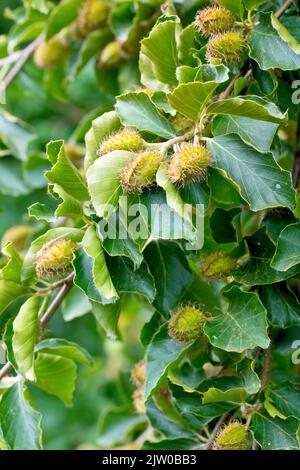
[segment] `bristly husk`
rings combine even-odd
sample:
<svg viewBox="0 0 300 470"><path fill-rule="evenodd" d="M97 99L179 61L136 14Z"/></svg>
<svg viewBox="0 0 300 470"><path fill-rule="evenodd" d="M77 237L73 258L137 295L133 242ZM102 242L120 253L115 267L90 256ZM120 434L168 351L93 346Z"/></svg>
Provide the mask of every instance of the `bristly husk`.
<svg viewBox="0 0 300 470"><path fill-rule="evenodd" d="M209 279L220 279L225 278L230 275L230 274L237 266L237 262L235 259L221 251L219 251L210 253L203 258L201 265L201 271L203 276Z"/></svg>
<svg viewBox="0 0 300 470"><path fill-rule="evenodd" d="M208 150L204 146L189 144L184 144L178 152L174 154L173 158L170 161L168 167L168 175L170 180L174 183L183 186L190 181L203 181L206 177L209 164L211 159Z"/></svg>
<svg viewBox="0 0 300 470"><path fill-rule="evenodd" d="M39 279L51 283L64 278L73 271L72 263L74 255L74 251L79 247L73 240L63 238L52 241L44 245L38 253L36 259L36 273Z"/></svg>
<svg viewBox="0 0 300 470"><path fill-rule="evenodd" d="M195 22L197 28L199 32L208 37L223 32L230 30L233 28L235 22L235 18L233 14L228 10L223 7L217 5L213 5L213 6L200 10L197 14Z"/></svg>
<svg viewBox="0 0 300 470"><path fill-rule="evenodd" d="M216 64L223 64L227 65L239 62L242 58L245 47L245 40L243 36L240 32L236 31L229 31L227 32L218 34L210 39L207 45L207 49L206 56L209 63Z"/></svg>
<svg viewBox="0 0 300 470"><path fill-rule="evenodd" d="M188 342L200 338L203 334L203 327L206 320L205 312L199 308L190 304L179 306L173 313L169 321L168 330L169 336L174 339L180 342Z"/></svg>
<svg viewBox="0 0 300 470"><path fill-rule="evenodd" d="M131 193L142 193L144 189L149 188L155 182L156 176L159 166L161 162L161 156L158 152L152 151L146 151L135 155L135 157L126 164L121 173L121 185L124 192Z"/></svg>
<svg viewBox="0 0 300 470"><path fill-rule="evenodd" d="M226 426L220 431L213 444L213 450L249 450L250 446L248 439L248 434L246 426L239 422L236 421L231 423Z"/></svg>
<svg viewBox="0 0 300 470"><path fill-rule="evenodd" d="M139 152L145 148L145 142L141 136L136 130L128 128L124 128L108 136L100 145L97 155L102 156L113 151L118 150L122 150L132 152Z"/></svg>

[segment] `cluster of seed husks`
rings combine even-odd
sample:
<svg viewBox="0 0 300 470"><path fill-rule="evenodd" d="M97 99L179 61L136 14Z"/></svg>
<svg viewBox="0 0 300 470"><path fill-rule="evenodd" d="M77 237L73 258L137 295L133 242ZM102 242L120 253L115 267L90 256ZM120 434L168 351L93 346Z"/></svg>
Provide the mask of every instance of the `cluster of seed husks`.
<svg viewBox="0 0 300 470"><path fill-rule="evenodd" d="M226 65L238 62L242 57L245 46L245 40L242 33L235 28L235 17L230 11L223 7L215 4L198 12L195 23L198 30L201 33L205 36L210 38L207 45L207 59L210 63L215 64L222 63Z"/></svg>

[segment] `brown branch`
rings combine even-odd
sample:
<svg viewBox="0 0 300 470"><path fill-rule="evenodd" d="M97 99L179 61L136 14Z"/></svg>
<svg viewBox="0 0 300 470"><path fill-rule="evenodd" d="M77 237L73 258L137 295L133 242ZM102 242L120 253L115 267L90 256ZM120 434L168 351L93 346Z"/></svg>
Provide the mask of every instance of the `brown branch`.
<svg viewBox="0 0 300 470"><path fill-rule="evenodd" d="M285 2L278 10L275 14L275 17L278 18L283 14L288 7L292 5L293 1L291 0L286 0Z"/></svg>
<svg viewBox="0 0 300 470"><path fill-rule="evenodd" d="M40 326L42 334L43 334L46 325L52 317L64 299L71 288L73 284L73 276L71 279L69 276L55 298L46 311L42 317L40 321ZM4 366L0 371L0 381L10 372L11 372L13 368L12 364L8 362Z"/></svg>
<svg viewBox="0 0 300 470"><path fill-rule="evenodd" d="M270 343L270 345L266 351L265 352L264 361L261 379L261 388L260 390L262 391L267 387L269 380L272 358L272 343Z"/></svg>
<svg viewBox="0 0 300 470"><path fill-rule="evenodd" d="M0 93L4 91L6 88L13 80L22 68L32 54L39 45L43 42L45 37L44 34L42 34L39 36L25 48L22 51L18 59L15 64L7 75L0 83Z"/></svg>
<svg viewBox="0 0 300 470"><path fill-rule="evenodd" d="M217 435L220 428L227 418L229 414L230 413L227 413L220 417L220 418L216 424L205 446L204 445L204 450L209 450L211 447Z"/></svg>

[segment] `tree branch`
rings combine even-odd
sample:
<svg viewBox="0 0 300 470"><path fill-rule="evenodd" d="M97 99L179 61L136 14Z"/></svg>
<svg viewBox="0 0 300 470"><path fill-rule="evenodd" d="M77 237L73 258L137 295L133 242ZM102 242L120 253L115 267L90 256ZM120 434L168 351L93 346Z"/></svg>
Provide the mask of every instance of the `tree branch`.
<svg viewBox="0 0 300 470"><path fill-rule="evenodd" d="M69 276L49 307L42 317L40 321L40 327L43 334L46 325L52 317L64 299L71 288L73 284L73 278L70 277ZM0 371L0 381L10 372L11 372L13 368L12 364L8 362L4 366Z"/></svg>
<svg viewBox="0 0 300 470"><path fill-rule="evenodd" d="M228 417L229 413L227 413L222 416L221 417L216 424L208 440L206 445L204 446L204 450L209 450L211 447L218 433L218 432L222 425Z"/></svg>
<svg viewBox="0 0 300 470"><path fill-rule="evenodd" d="M45 37L43 33L42 35L39 36L25 48L22 50L17 61L5 78L0 82L0 93L4 91L8 85L12 82L15 77L19 72L37 47L43 42Z"/></svg>
<svg viewBox="0 0 300 470"><path fill-rule="evenodd" d="M278 10L275 14L275 17L278 18L283 14L288 7L292 5L293 1L291 0L286 0L285 2Z"/></svg>

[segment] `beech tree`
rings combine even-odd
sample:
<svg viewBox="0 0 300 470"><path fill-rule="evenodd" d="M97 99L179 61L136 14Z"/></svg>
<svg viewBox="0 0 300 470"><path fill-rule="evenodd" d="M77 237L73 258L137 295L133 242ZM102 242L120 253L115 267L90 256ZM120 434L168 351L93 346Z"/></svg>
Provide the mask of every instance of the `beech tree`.
<svg viewBox="0 0 300 470"><path fill-rule="evenodd" d="M47 447L82 447L167 450L299 450L300 408L300 303L300 216L299 181L300 23L298 1L230 0L203 1L116 0L15 0L2 11L0 45L0 157L1 244L0 295L1 368L0 373L0 449L43 449L43 432ZM71 407L75 395L75 411L70 426L89 428L85 439L49 443L50 420L43 402L49 393ZM58 417L54 412L55 434L66 433ZM89 414L95 415L93 426L87 424ZM85 387L85 400L76 400Z"/></svg>

